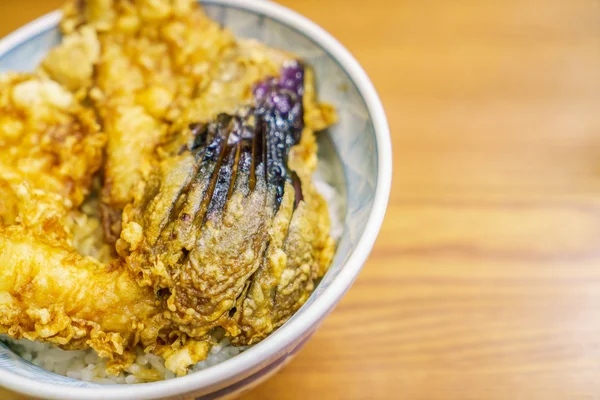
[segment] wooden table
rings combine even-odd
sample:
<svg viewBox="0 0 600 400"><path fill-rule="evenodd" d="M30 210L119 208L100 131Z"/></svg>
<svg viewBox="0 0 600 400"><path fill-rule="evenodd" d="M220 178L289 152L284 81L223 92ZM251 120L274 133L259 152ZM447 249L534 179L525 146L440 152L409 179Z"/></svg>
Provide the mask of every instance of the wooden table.
<svg viewBox="0 0 600 400"><path fill-rule="evenodd" d="M372 78L386 106L392 130L395 161L393 188L387 218L371 257L356 284L295 361L276 376L247 395L244 399L513 399L598 398L600 394L600 3L596 0L284 0L286 4L327 28L356 55ZM0 35L5 33L60 3L55 0L29 0L25 2L1 0Z"/></svg>

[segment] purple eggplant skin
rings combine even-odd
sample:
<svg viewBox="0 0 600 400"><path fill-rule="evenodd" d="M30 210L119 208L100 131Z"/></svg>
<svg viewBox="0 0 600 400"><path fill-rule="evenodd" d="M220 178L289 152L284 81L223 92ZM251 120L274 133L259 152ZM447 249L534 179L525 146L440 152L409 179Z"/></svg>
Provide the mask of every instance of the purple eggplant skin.
<svg viewBox="0 0 600 400"><path fill-rule="evenodd" d="M303 119L304 67L298 60L284 64L279 78L268 78L256 84L253 91L255 105L233 116L222 114L214 121L208 124L195 123L189 126L195 137L190 150L194 152L202 152L200 172L205 171L210 177L202 173L198 178L209 179L211 183L207 187L202 200L207 203L204 209L208 217L222 210L235 190L243 190L247 193L253 190L258 181L264 181L276 212L282 200L286 181L291 183L295 189L297 202L302 199L301 187L298 177L286 166L290 149L299 142L304 125ZM249 175L241 178L248 186L235 184L241 175Z"/></svg>

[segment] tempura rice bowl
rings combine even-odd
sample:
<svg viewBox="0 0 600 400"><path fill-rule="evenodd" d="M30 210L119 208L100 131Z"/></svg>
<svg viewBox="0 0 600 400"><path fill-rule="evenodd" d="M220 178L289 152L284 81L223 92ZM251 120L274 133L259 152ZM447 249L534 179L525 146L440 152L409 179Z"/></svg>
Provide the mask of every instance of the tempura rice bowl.
<svg viewBox="0 0 600 400"><path fill-rule="evenodd" d="M0 386L32 396L51 399L120 399L217 398L238 394L265 379L285 364L303 345L352 284L372 248L384 216L391 183L391 146L386 118L380 101L370 81L358 63L335 39L310 21L279 5L259 1L231 0L211 0L202 3L208 14L240 37L256 38L270 46L293 52L302 58L315 69L320 99L336 106L340 122L319 138L320 168L315 179L317 186L329 203L333 221L332 235L339 237L335 260L329 271L305 305L285 324L264 341L243 351L222 342L213 348L208 359L196 365L188 376L151 383L131 385L114 385L138 382L135 371L118 379L102 376L101 360L91 352L67 352L38 343L19 343L16 348L23 358L6 346L0 344ZM0 41L0 71L13 70L32 71L49 49L57 44L60 38L57 28L61 13L55 12L38 19ZM139 354L134 368L147 368L160 371L160 361L146 354ZM165 371L162 378L173 378Z"/></svg>

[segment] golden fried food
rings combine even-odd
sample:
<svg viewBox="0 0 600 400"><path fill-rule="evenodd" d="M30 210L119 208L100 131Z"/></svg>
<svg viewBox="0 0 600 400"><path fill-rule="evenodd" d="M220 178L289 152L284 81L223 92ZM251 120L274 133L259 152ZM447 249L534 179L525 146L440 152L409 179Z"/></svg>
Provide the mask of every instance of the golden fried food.
<svg viewBox="0 0 600 400"><path fill-rule="evenodd" d="M62 86L45 78L26 74L6 74L0 76L0 104L3 114L0 124L0 193L2 200L0 207L0 333L7 333L13 337L43 340L71 349L92 347L100 355L109 359L109 368L116 373L131 364L137 344L165 357L169 366L180 373L190 364L204 358L209 347L206 341L192 341L162 316L163 310L156 307L156 297L150 289L140 287L117 261L109 265L79 254L75 248L81 239L76 225L82 214L77 209L91 189L92 177L101 165L105 137L99 130L91 111L85 108Z"/></svg>
<svg viewBox="0 0 600 400"><path fill-rule="evenodd" d="M157 313L152 294L135 283L126 271L111 268L92 259L81 256L65 245L58 245L56 240L51 241L19 225L0 229L0 326L0 333L7 333L13 337L51 342L68 349L93 348L99 355L111 359L111 368L123 367L132 361L130 350L146 321ZM50 228L49 232L39 232L53 234Z"/></svg>
<svg viewBox="0 0 600 400"><path fill-rule="evenodd" d="M108 371L117 374L134 362L136 345L165 358L165 365L176 373L185 374L188 366L205 358L209 348L209 342L191 340L163 317L163 310L157 307L155 295L151 290L138 285L128 272L116 263L111 265L103 264L92 258L82 256L71 247L65 234L50 220L38 221L34 227L19 224L0 229L0 328L0 333L6 333L15 338L26 338L30 340L41 340L59 345L66 349L92 348L102 357L108 358Z"/></svg>
<svg viewBox="0 0 600 400"><path fill-rule="evenodd" d="M101 166L102 154L106 139L95 120L93 112L81 106L71 93L55 82L35 75L10 73L0 76L0 178L6 182L19 183L26 180L33 187L63 196L67 207L76 207L80 205L89 191L93 175ZM0 190L6 200L0 208L0 219L14 220L11 204L14 200L14 195L6 184L0 184Z"/></svg>
<svg viewBox="0 0 600 400"><path fill-rule="evenodd" d="M190 125L189 141L180 154L164 160L156 173L137 195L133 204L125 208L123 216L124 227L118 247L142 285L152 285L161 296L163 306L171 311L170 318L183 330L193 336L204 335L217 326L223 327L234 343L249 344L258 341L284 322L305 302L331 261L334 245L329 235L330 224L326 204L313 187L310 179L315 165L316 147L312 130L304 125L304 66L294 61L285 63L279 79L272 78L257 84L253 107L239 109L236 115L221 114L212 124L195 123Z"/></svg>
<svg viewBox="0 0 600 400"><path fill-rule="evenodd" d="M277 73L282 58L280 54L254 42L237 43L228 31L206 17L194 0L164 1L87 0L68 4L61 27L66 36L61 46L51 52L41 66L44 71L76 93L87 93L103 123L103 128L108 137L102 196L105 231L108 238L116 239L120 232L120 215L123 208L131 199L131 190L136 183L148 177L156 162L155 148L158 143L175 135L191 121L207 121L222 112L234 112L241 102L251 100L251 87L257 80ZM66 60L78 60L74 69Z"/></svg>
<svg viewBox="0 0 600 400"><path fill-rule="evenodd" d="M155 147L165 135L170 123L205 78L205 71L224 48L234 40L222 32L218 25L206 18L193 1L123 1L88 0L69 3L65 8L65 16L60 26L65 38L60 46L52 51L40 66L43 71L78 95L91 99L108 137L102 194L104 224L106 237L115 240L120 232L120 212L129 201L131 188L153 168Z"/></svg>
<svg viewBox="0 0 600 400"><path fill-rule="evenodd" d="M289 319L306 301L312 292L318 279L322 278L332 262L336 244L330 236L330 221L326 203L312 183L312 175L317 166L317 148L314 132L324 129L336 121L335 111L330 106L316 102L312 71L307 68L301 76L293 69L283 72L281 79L284 82L297 79L295 91L302 94L303 127L297 144L290 148L286 162L288 170L296 177L292 191L289 183L286 184L280 207L269 230L269 245L259 268L248 282L245 292L238 300L233 318L240 330L240 334L231 338L234 345L246 345L258 342Z"/></svg>
<svg viewBox="0 0 600 400"><path fill-rule="evenodd" d="M317 102L312 71L291 55L248 40L239 41L204 15L194 0L87 0L68 3L62 24L63 42L49 53L36 75L10 74L0 76L0 248L0 333L53 343L68 349L90 348L109 360L108 371L117 374L133 362L138 347L164 358L166 367L180 376L206 357L215 337L227 336L234 345L254 345L284 323L304 304L331 263L335 246L331 236L327 205L311 182L317 163L315 133L336 122L334 108ZM93 186L95 173L101 172L102 182Z"/></svg>

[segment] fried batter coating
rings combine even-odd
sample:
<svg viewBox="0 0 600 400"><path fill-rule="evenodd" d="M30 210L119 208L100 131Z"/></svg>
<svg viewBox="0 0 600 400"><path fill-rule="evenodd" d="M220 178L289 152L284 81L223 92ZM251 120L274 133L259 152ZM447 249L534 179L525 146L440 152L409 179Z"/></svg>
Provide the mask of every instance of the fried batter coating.
<svg viewBox="0 0 600 400"><path fill-rule="evenodd" d="M0 333L7 333L13 337L47 341L68 349L93 348L101 356L109 359L109 370L115 374L127 367L135 358L135 347L139 345L165 358L168 367L180 374L186 373L188 365L205 358L210 346L206 339L192 340L163 316L163 310L157 307L155 294L150 289L140 287L118 260L109 265L81 255L75 248L79 239L75 220L81 214L77 209L91 189L92 176L100 168L105 137L99 130L91 112L82 107L68 91L57 83L41 77L25 74L0 74L0 104L3 114L0 124L0 249Z"/></svg>
<svg viewBox="0 0 600 400"><path fill-rule="evenodd" d="M73 246L73 233L69 228L70 211L66 209L62 196L30 188L27 182L10 187L17 199L16 224L0 227L0 332L17 339L24 338L49 342L67 349L94 349L100 356L108 359L108 373L119 374L135 360L135 350L138 345L147 351L164 357L167 368L180 375L187 373L188 366L204 359L210 348L210 337L192 339L165 317L153 291L139 285L118 259L107 265L91 257L82 256Z"/></svg>
<svg viewBox="0 0 600 400"><path fill-rule="evenodd" d="M69 2L62 22L63 42L43 60L37 75L0 75L0 194L4 201L0 205L0 333L54 343L69 349L92 348L109 361L109 372L119 373L133 361L136 346L165 358L165 367L183 376L190 365L207 357L215 332L225 332L234 345L249 345L264 339L304 304L331 263L335 244L329 235L330 223L326 204L310 181L317 164L315 134L335 122L334 108L316 101L312 72L291 55L248 40L236 41L229 32L207 18L193 0L90 0ZM81 243L98 238L76 226L88 217L79 209L91 190L93 175L102 168L100 208L105 239L120 255L108 264L83 254L92 254Z"/></svg>
<svg viewBox="0 0 600 400"><path fill-rule="evenodd" d="M89 192L93 174L100 168L102 160L102 152L107 138L100 131L92 112L82 107L72 94L55 82L33 75L8 73L0 76L0 177L7 182L19 183L25 180L33 187L57 194L63 197L68 207L78 207ZM0 206L0 218L6 218L8 222L14 218L10 205L14 195L5 187L7 203Z"/></svg>
<svg viewBox="0 0 600 400"><path fill-rule="evenodd" d="M323 277L332 262L335 250L335 242L330 236L330 223L327 205L312 183L312 175L317 166L317 146L314 132L326 128L336 122L335 110L331 106L316 102L314 79L311 69L305 69L303 76L292 74L294 70L282 73L282 80L299 80L303 83L302 90L296 89L302 96L304 126L298 143L290 149L287 166L298 178L293 191L286 187L280 208L269 230L269 245L259 268L248 282L245 293L239 297L233 318L240 330L240 334L232 338L233 345L249 345L259 342L275 329L284 323L306 302L313 291L318 280ZM297 191L301 191L302 200L298 202Z"/></svg>
<svg viewBox="0 0 600 400"><path fill-rule="evenodd" d="M54 79L68 87L79 96L86 96L90 98L108 136L102 197L105 234L110 241L116 240L121 230L120 218L122 209L132 198L131 190L141 180L145 180L156 166L161 154L154 153L158 143L171 142L171 146L177 146L182 133L190 122L208 122L220 113L234 113L240 105L252 100L252 85L265 77L276 75L286 55L249 39L236 41L232 34L207 17L194 0L142 0L134 2L123 0L88 0L69 3L65 9L65 17L61 25L65 38L62 44L51 52L42 65L42 70ZM77 60L77 65L73 66L65 60Z"/></svg>
<svg viewBox="0 0 600 400"><path fill-rule="evenodd" d="M334 119L323 111L304 129L304 93L309 93L306 103L312 112L312 87L305 90L304 67L296 62L287 62L279 79L272 78L256 86L254 94L255 105L232 116L222 114L211 124L194 123L190 125L191 136L182 153L165 159L155 175L137 192L134 202L123 211L124 228L118 246L129 267L142 285L151 285L162 294L163 306L171 311L170 319L191 336L204 335L216 326L223 327L234 343L243 345L257 342L283 323L307 300L318 278L322 277L331 261L335 244L329 236L330 224L326 204L310 182L316 163L316 146L311 126L330 123ZM310 74L305 81L313 86Z"/></svg>
<svg viewBox="0 0 600 400"><path fill-rule="evenodd" d="M93 348L98 354L111 360L110 368L123 367L132 362L133 353L129 351L134 344L144 322L157 312L152 294L137 285L127 272L120 269L113 269L76 253L67 246L57 246L55 240L48 243L46 239L18 225L0 229L0 320L0 333L6 333L15 338L26 338L30 340L42 340L59 345L67 349Z"/></svg>
<svg viewBox="0 0 600 400"><path fill-rule="evenodd" d="M166 367L181 375L186 374L188 366L205 358L210 347L208 340L191 340L163 317L163 312L157 305L154 293L148 288L139 286L126 269L114 264L110 265L103 264L90 257L80 256L55 230L55 225L49 220L32 230L25 225L15 225L0 229L0 331L18 339L40 340L52 343L67 349L94 349L100 356L108 359L108 373L118 374L135 360L135 349L138 344L148 351L164 357Z"/></svg>

